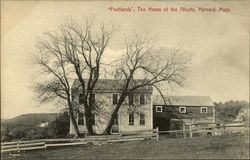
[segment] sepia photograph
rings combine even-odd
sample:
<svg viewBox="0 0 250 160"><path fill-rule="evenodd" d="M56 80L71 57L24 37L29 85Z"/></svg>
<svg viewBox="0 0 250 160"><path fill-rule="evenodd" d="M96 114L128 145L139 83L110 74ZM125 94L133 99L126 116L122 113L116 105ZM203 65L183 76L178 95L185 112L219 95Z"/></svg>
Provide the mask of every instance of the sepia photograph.
<svg viewBox="0 0 250 160"><path fill-rule="evenodd" d="M44 160L51 159L55 160L98 159L249 159L249 38L250 2L246 0L137 0L116 1L108 0L70 0L1 0L1 160Z"/></svg>

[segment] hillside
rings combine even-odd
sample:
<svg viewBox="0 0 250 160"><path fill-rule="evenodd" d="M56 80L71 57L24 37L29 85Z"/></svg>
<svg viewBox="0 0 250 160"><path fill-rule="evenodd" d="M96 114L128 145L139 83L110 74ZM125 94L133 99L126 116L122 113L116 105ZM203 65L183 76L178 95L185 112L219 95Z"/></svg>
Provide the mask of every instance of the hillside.
<svg viewBox="0 0 250 160"><path fill-rule="evenodd" d="M23 140L41 139L46 138L55 138L58 136L64 137L68 134L69 128L69 118L67 112L66 112L62 114L56 113L48 113L30 114L26 114L10 119L1 121L1 141L4 142L6 141Z"/></svg>
<svg viewBox="0 0 250 160"><path fill-rule="evenodd" d="M1 124L4 125L23 125L36 126L42 123L47 122L51 123L50 122L54 121L59 114L57 113L34 113L30 114L24 114L11 119L1 120Z"/></svg>

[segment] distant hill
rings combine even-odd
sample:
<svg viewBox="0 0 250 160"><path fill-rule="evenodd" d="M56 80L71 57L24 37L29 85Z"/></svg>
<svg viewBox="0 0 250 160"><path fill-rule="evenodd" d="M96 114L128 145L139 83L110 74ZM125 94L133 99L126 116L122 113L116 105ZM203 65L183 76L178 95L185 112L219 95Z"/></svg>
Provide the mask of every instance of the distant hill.
<svg viewBox="0 0 250 160"><path fill-rule="evenodd" d="M36 126L41 124L42 123L48 122L49 123L55 120L58 115L59 117L59 113L33 113L31 114L24 114L11 119L9 119L1 120L1 124L4 125L23 125Z"/></svg>

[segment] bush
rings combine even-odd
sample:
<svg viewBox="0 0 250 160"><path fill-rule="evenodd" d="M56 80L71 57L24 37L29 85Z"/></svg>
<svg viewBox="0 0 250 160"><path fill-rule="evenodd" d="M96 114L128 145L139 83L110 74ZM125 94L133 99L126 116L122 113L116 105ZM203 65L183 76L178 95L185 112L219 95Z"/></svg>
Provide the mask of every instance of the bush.
<svg viewBox="0 0 250 160"><path fill-rule="evenodd" d="M69 129L70 125L69 126L70 118L67 112L65 112L58 117L45 128L44 129L42 133L42 134L44 137L45 138L63 138L67 137L68 133L69 133Z"/></svg>

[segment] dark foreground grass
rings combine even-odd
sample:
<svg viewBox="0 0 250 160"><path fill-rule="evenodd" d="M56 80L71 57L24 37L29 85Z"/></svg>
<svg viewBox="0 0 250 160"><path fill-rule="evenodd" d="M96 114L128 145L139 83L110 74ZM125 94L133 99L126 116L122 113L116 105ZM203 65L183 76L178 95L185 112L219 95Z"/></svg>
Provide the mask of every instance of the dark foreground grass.
<svg viewBox="0 0 250 160"><path fill-rule="evenodd" d="M144 141L139 141L119 143L100 145L102 146L95 146L91 145L85 146L65 147L50 149L46 151L41 150L33 151L22 152L19 154L3 154L2 157L3 160L11 160L15 159L26 160L36 160L59 159L61 160L66 159L131 159L249 159L249 141L248 136L232 135L231 136L209 137L198 137L190 139L168 139L161 137L159 141L152 140Z"/></svg>

